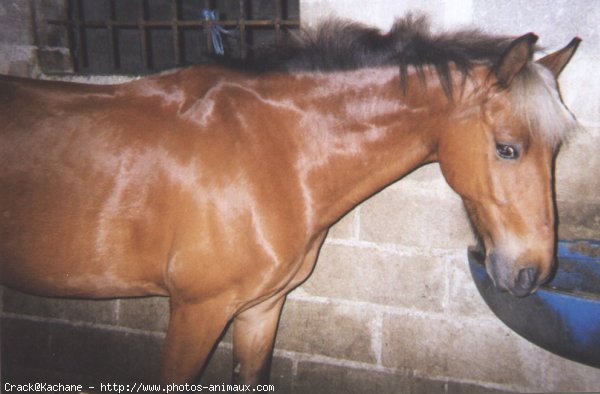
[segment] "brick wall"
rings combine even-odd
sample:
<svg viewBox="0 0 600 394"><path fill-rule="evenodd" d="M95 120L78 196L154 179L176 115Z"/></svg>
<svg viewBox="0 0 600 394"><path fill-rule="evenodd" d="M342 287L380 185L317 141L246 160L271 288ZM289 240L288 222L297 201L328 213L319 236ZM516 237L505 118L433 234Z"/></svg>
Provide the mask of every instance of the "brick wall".
<svg viewBox="0 0 600 394"><path fill-rule="evenodd" d="M444 181L436 164L421 168L367 201L341 220L330 232L312 277L289 296L282 316L276 347L272 381L281 392L370 392L485 393L519 391L599 391L600 370L562 359L530 344L502 324L489 310L477 292L468 272L465 247L473 241L460 201ZM416 7L430 13L442 28L472 23L489 31L516 34L534 31L540 35L542 44L554 49L563 46L576 34L585 40L561 79L563 97L585 128L559 154L556 183L561 238L600 238L600 159L596 153L600 142L600 79L595 77L600 59L600 2L577 0L550 2L539 0L406 1L302 1L301 17L307 24L326 14L342 15L388 28L394 17ZM54 300L28 296L4 289L2 300L2 375L18 378L77 379L101 378L110 381L155 378L166 324L168 302L165 298L101 301ZM229 380L231 365L231 338L227 333L216 350L203 381L217 383ZM0 19L9 2L0 0ZM10 33L18 40L23 32ZM19 73L17 66L9 71Z"/></svg>

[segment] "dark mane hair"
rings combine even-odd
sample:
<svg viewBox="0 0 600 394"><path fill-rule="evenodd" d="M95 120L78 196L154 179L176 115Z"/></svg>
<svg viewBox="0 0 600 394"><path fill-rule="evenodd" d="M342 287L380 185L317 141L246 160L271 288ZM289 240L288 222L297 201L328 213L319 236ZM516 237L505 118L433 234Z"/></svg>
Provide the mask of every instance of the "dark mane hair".
<svg viewBox="0 0 600 394"><path fill-rule="evenodd" d="M464 30L448 33L432 33L427 17L410 15L397 20L389 32L384 34L378 30L359 23L332 18L313 29L305 29L295 36L290 43L263 50L251 63L251 69L261 72L278 71L296 72L309 71L327 72L393 65L399 66L402 85L405 89L409 67L414 67L420 77L424 81L423 67L434 66L447 95L452 96L452 86L450 79L449 65L454 64L465 76L475 63L495 64L512 39L505 36L492 36L477 30Z"/></svg>
<svg viewBox="0 0 600 394"><path fill-rule="evenodd" d="M329 20L312 29L305 29L293 36L290 43L264 49L248 62L234 67L257 73L280 72L297 73L315 71L323 73L374 67L399 66L400 87L406 95L409 67L415 70L422 84L426 83L424 67L433 67L449 100L453 100L453 84L451 80L451 65L463 75L465 81L474 65L483 64L493 68L516 37L490 35L474 29L442 33L432 33L428 19L424 16L409 15L397 20L389 32L385 33L359 23L336 19ZM531 133L545 139L549 144L556 146L567 139L568 134L579 127L575 118L561 101L554 76L549 70L535 62L530 62L516 76L507 90L516 115L527 122Z"/></svg>

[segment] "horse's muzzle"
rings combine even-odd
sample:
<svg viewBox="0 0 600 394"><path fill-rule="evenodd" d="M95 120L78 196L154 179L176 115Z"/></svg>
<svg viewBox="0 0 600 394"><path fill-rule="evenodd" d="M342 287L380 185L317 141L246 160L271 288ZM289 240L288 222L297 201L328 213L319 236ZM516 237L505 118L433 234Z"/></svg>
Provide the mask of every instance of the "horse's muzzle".
<svg viewBox="0 0 600 394"><path fill-rule="evenodd" d="M513 268L511 263L503 258L500 254L494 253L490 253L486 261L486 270L493 281L496 287L507 291L511 294L518 297L524 297L536 291L539 286L545 279L540 280L540 272L537 266L532 264L521 268Z"/></svg>
<svg viewBox="0 0 600 394"><path fill-rule="evenodd" d="M538 282L539 272L537 268L533 267L529 267L527 268L523 268L519 270L518 274L513 286L508 288L508 291L516 296L521 297L528 295L532 293L536 290L538 286Z"/></svg>

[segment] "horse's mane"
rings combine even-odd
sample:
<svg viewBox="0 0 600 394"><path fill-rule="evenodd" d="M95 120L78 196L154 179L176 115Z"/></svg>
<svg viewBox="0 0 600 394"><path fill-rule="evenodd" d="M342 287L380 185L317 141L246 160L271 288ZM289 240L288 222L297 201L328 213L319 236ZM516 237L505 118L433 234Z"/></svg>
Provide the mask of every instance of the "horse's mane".
<svg viewBox="0 0 600 394"><path fill-rule="evenodd" d="M409 67L414 67L419 75L424 80L423 67L428 66L434 67L447 94L451 96L452 88L450 77L449 65L453 64L466 75L475 63L495 64L512 39L505 36L492 36L475 29L457 31L448 33L432 33L427 17L410 15L397 20L389 32L384 34L377 29L355 22L338 19L331 19L321 23L315 28L307 28L292 37L291 42L259 51L259 55L251 63L254 70L263 72L276 71L298 72L311 71L329 72L395 65L399 67L402 85L405 89Z"/></svg>
<svg viewBox="0 0 600 394"><path fill-rule="evenodd" d="M452 100L453 90L450 64L467 78L473 66L483 64L493 68L515 37L492 35L473 29L439 33L432 32L427 17L410 15L397 20L388 33L382 33L377 29L355 22L337 19L332 19L322 23L315 28L308 28L295 35L289 43L272 47L262 51L246 65L246 69L258 72L331 72L374 67L399 66L401 88L406 92L409 67L413 68L423 83L425 83L424 67L433 67L447 96ZM515 113L527 121L532 133L541 134L552 146L564 141L569 131L579 127L575 119L561 101L554 78L543 66L530 62L517 76L509 88L509 92Z"/></svg>

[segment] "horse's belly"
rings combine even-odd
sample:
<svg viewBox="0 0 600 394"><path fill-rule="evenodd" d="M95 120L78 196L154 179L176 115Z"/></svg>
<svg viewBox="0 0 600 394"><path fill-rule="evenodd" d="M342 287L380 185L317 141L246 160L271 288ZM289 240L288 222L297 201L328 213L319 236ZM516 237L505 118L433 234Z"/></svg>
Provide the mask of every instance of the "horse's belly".
<svg viewBox="0 0 600 394"><path fill-rule="evenodd" d="M0 241L0 284L25 292L45 296L71 296L91 298L104 298L166 294L163 284L161 272L156 268L159 264L155 261L145 261L133 254L124 254L117 251L111 255L101 255L90 249L85 241L86 235L80 234L59 239L54 234L41 234L22 227L20 233L13 236L4 238Z"/></svg>
<svg viewBox="0 0 600 394"><path fill-rule="evenodd" d="M4 190L0 190L0 283L26 292L49 296L114 297L165 294L163 283L164 266L167 260L165 240L156 240L159 235L156 229L151 228L143 216L107 215L100 207L100 199L82 195L76 187L62 193L50 187L40 188L32 182L24 189L0 183L0 187L5 186Z"/></svg>
<svg viewBox="0 0 600 394"><path fill-rule="evenodd" d="M41 296L58 297L105 298L131 297L150 295L168 295L163 287L154 281L143 278L137 278L109 271L97 273L79 269L64 269L51 262L46 261L30 262L19 261L15 263L8 261L2 261L2 284L20 291Z"/></svg>
<svg viewBox="0 0 600 394"><path fill-rule="evenodd" d="M150 261L140 261L138 256L125 256L116 254L109 258L96 256L82 249L66 248L59 243L54 251L33 244L29 247L10 248L0 245L0 284L25 292L45 296L72 296L90 298L107 298L152 295L166 295L161 274L154 268L157 264Z"/></svg>

